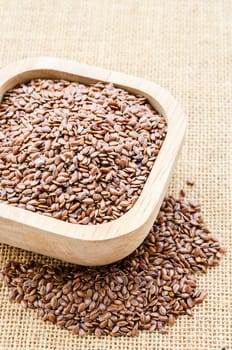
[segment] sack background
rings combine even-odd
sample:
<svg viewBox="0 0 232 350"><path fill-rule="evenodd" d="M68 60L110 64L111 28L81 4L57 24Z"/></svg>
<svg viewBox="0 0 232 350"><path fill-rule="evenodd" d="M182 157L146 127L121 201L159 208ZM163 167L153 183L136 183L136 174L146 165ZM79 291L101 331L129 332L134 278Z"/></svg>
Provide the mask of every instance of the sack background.
<svg viewBox="0 0 232 350"><path fill-rule="evenodd" d="M194 318L181 317L167 335L153 334L143 332L136 338L103 338L89 337L82 339L49 323L45 323L38 319L35 311L25 310L16 304L10 304L7 300L8 290L0 284L0 350L46 349L53 350L101 349L142 350L150 349L227 350L232 349L232 307L231 303L232 267L231 253L232 241L232 199L231 195L232 191L232 126L232 28L231 24L232 4L231 0L168 0L164 1L154 0L65 0L37 0L0 0L0 66L25 57L40 55L57 56L142 77L153 81L170 90L182 106L188 117L189 122L186 140L169 191L177 194L180 188L185 186L186 179L193 179L196 184L192 189L187 189L188 195L199 200L202 204L203 215L213 233L227 249L227 255L223 258L219 267L210 270L208 274L199 277L199 285L210 292L207 300L194 310ZM27 261L33 258L38 261L57 263L53 260L2 244L0 248L0 267L8 259Z"/></svg>

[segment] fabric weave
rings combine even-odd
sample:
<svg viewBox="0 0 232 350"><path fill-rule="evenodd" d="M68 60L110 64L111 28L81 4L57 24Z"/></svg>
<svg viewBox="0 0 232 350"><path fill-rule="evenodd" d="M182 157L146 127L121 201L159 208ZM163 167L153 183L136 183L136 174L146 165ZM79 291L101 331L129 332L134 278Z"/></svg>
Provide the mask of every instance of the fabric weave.
<svg viewBox="0 0 232 350"><path fill-rule="evenodd" d="M209 292L208 298L202 305L194 308L194 318L181 317L167 335L143 332L136 338L119 338L105 337L99 339L93 336L82 339L51 324L41 321L34 311L22 309L19 305L8 303L8 290L0 284L0 350L48 349L53 350L101 349L138 350L154 349L171 350L219 350L232 348L232 306L231 302L232 270L231 248L232 244L232 197L232 161L231 157L232 131L231 123L232 95L232 29L231 24L232 2L228 0L189 0L167 0L163 2L158 0L53 0L47 1L19 0L0 0L0 66L30 56L44 55L61 57L142 77L151 80L168 89L177 99L187 114L189 122L186 140L169 191L177 194L181 187L187 188L187 195L197 199L202 205L204 218L213 233L228 250L219 267L210 270L208 274L199 277L199 286ZM26 262L32 260L57 264L55 260L1 244L0 249L0 267L8 259ZM187 179L194 180L196 184L192 189L185 185Z"/></svg>

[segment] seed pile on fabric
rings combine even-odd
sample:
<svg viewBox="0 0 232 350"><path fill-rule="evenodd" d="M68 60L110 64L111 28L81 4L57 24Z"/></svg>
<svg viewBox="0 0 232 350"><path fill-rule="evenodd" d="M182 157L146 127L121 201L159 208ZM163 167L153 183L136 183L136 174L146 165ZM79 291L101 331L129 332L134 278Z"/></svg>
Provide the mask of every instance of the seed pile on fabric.
<svg viewBox="0 0 232 350"><path fill-rule="evenodd" d="M118 218L130 209L138 198L150 173L165 138L167 130L167 124L164 117L158 114L143 96L134 95L111 84L96 83L90 87L79 83L60 80L52 80L36 79L26 84L22 84L10 90L5 94L0 107L0 200L11 205L75 224L97 224L111 221Z"/></svg>
<svg viewBox="0 0 232 350"><path fill-rule="evenodd" d="M217 240L211 236L201 217L199 204L169 195L163 203L158 216L147 238L130 256L116 263L106 266L91 268L73 265L63 266L42 265L34 262L27 264L9 261L2 268L1 277L10 290L10 301L18 302L25 308L37 309L40 317L45 321L49 321L67 329L80 336L84 336L88 334L118 336L123 335L134 336L138 335L139 330L158 331L162 333L168 333L168 326L172 326L179 315L187 315L192 316L192 308L197 304L202 303L207 295L206 291L199 290L197 286L196 273L201 272L206 272L208 267L217 265L224 251Z"/></svg>

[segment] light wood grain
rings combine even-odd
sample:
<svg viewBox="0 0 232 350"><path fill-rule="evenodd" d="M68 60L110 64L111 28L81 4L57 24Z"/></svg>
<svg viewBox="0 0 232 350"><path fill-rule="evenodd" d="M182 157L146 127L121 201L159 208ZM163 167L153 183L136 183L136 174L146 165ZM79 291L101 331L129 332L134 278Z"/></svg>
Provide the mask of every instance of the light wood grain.
<svg viewBox="0 0 232 350"><path fill-rule="evenodd" d="M6 91L18 84L36 78L45 78L64 79L81 82L88 84L98 81L110 82L129 91L144 95L155 108L166 117L168 124L168 132L160 152L139 198L133 208L121 217L108 223L96 225L84 225L67 223L6 204L0 202L0 241L15 246L71 262L84 265L98 265L107 264L118 260L130 254L144 239L148 233L156 217L165 194L182 145L186 129L186 117L178 104L168 91L149 81L124 74L51 57L36 57L22 60L9 65L0 71L0 101Z"/></svg>

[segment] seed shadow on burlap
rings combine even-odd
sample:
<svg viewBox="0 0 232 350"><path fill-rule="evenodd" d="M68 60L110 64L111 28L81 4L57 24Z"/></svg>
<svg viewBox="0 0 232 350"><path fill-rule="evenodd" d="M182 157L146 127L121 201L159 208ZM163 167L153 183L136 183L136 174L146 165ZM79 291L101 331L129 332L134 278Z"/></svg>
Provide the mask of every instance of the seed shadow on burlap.
<svg viewBox="0 0 232 350"><path fill-rule="evenodd" d="M203 304L194 308L194 318L181 317L167 335L143 332L136 338L97 338L92 336L82 339L37 318L36 313L30 310L23 310L19 305L8 303L8 290L1 285L0 290L0 350L17 349L114 349L168 349L213 350L230 349L232 342L231 326L232 321L231 310L232 261L231 256L231 174L231 107L232 85L231 62L231 1L169 1L164 2L147 0L143 1L84 1L50 2L23 0L19 2L0 0L0 15L1 41L0 66L24 57L39 55L53 55L132 74L149 79L169 89L182 105L189 119L188 134L169 191L176 193L189 177L197 183L192 189L187 189L188 196L196 198L202 203L203 215L213 235L219 238L222 246L227 247L227 254L218 266L199 278L199 288L208 290L209 296ZM1 256L1 265L7 260L27 261L32 260L57 264L57 261L2 244L0 248Z"/></svg>

